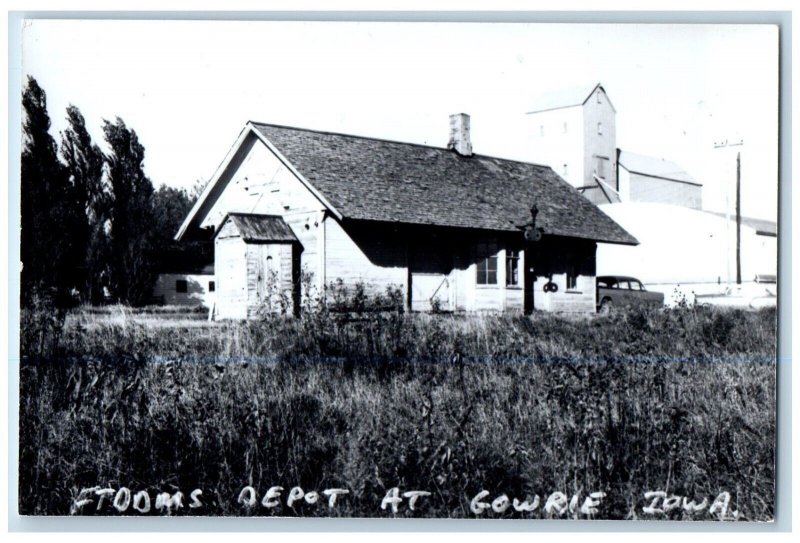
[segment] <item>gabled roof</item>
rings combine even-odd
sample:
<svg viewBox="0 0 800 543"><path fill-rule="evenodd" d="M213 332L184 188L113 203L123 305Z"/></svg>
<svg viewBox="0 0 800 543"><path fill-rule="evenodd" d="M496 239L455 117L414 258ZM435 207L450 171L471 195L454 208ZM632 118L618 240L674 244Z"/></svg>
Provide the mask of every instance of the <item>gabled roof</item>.
<svg viewBox="0 0 800 543"><path fill-rule="evenodd" d="M585 85L569 88L558 89L544 93L538 96L527 113L530 114L557 109L572 107L582 105L591 97L598 88L602 89L609 104L616 111L601 83L593 85Z"/></svg>
<svg viewBox="0 0 800 543"><path fill-rule="evenodd" d="M266 215L243 213L229 213L222 223L224 225L228 218L234 223L242 239L247 242L293 242L298 240L291 229L282 217L273 215Z"/></svg>
<svg viewBox="0 0 800 543"><path fill-rule="evenodd" d="M620 151L618 159L618 164L630 172L671 180L679 181L699 186L703 186L695 180L685 171L673 162L660 158L637 154L625 151Z"/></svg>
<svg viewBox="0 0 800 543"><path fill-rule="evenodd" d="M287 164L337 218L514 232L530 221L530 207L538 206L537 225L543 228L545 234L581 238L611 243L636 244L637 240L546 166L479 155L465 157L446 149L377 139L259 123L247 124L264 143L275 149ZM207 188L185 222L179 235L194 221L198 224L202 221L199 210L211 208L203 199L218 197L220 192ZM225 177L217 176L216 183Z"/></svg>

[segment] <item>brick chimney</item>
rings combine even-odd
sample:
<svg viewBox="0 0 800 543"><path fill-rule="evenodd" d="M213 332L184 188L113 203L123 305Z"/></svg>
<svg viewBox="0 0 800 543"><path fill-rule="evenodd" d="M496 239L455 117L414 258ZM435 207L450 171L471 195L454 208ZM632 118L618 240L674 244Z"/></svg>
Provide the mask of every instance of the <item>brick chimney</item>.
<svg viewBox="0 0 800 543"><path fill-rule="evenodd" d="M454 150L459 154L463 156L472 156L472 147L470 137L470 115L463 113L459 113L450 115L450 134L447 148Z"/></svg>

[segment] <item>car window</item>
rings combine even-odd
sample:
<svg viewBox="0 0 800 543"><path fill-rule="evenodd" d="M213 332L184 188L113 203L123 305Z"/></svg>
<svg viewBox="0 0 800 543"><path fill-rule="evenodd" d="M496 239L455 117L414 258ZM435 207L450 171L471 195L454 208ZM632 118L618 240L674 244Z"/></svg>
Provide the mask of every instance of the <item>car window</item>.
<svg viewBox="0 0 800 543"><path fill-rule="evenodd" d="M640 281L636 281L635 288L638 288L638 290L643 291L645 291L646 290L642 283Z"/></svg>
<svg viewBox="0 0 800 543"><path fill-rule="evenodd" d="M597 283L598 287L601 288L608 288L610 287L609 282L610 281L604 280L598 280Z"/></svg>

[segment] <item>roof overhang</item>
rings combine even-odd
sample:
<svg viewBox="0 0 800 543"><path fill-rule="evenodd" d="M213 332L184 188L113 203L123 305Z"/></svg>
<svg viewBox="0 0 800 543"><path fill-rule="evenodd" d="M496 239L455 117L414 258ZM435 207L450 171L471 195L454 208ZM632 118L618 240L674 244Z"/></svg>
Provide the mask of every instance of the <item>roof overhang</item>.
<svg viewBox="0 0 800 543"><path fill-rule="evenodd" d="M247 243L294 243L299 241L294 233L282 216L274 215L239 213L227 213L213 235L216 239L226 222L232 221L241 238Z"/></svg>

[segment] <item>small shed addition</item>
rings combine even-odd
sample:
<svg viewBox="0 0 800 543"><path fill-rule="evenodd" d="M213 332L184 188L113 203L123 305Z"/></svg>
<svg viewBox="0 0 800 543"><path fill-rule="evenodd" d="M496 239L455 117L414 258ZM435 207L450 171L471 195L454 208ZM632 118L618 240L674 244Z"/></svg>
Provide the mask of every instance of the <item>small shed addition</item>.
<svg viewBox="0 0 800 543"><path fill-rule="evenodd" d="M297 306L296 300L298 293L295 288L299 274L299 260L296 255L298 239L281 216L229 213L223 221L215 236L215 267L217 278L217 301L214 314L218 318L242 319L252 317L260 311L277 312L292 314Z"/></svg>

